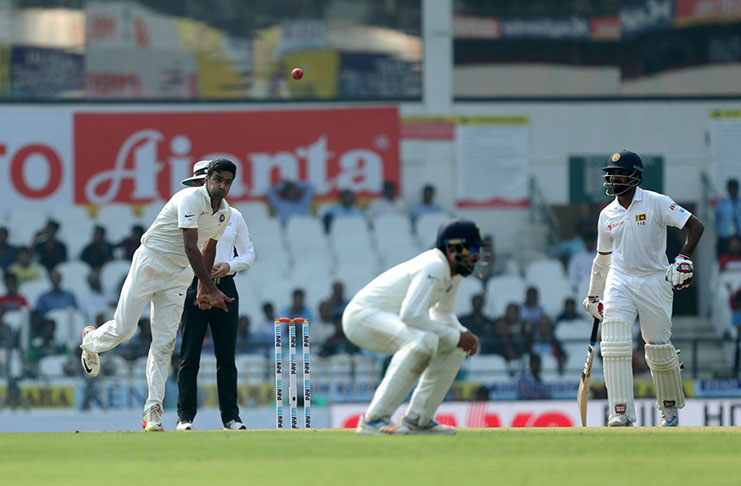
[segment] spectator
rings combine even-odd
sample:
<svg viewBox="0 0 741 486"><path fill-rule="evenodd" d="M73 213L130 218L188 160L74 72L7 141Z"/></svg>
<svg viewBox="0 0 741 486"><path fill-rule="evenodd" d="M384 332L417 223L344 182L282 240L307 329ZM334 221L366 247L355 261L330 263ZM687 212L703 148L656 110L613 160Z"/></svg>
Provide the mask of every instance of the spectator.
<svg viewBox="0 0 741 486"><path fill-rule="evenodd" d="M482 353L486 347L486 343L494 334L494 320L484 314L483 310L484 306L484 297L480 294L476 294L471 298L472 309L471 313L459 317L459 322L473 333L479 337L481 342Z"/></svg>
<svg viewBox="0 0 741 486"><path fill-rule="evenodd" d="M98 315L103 315L107 318L110 313L110 309L116 304L116 296L112 295L109 289L104 288L100 280L100 274L96 271L92 271L88 276L87 280L89 287L87 291L81 296L81 311L85 314L88 321L95 321Z"/></svg>
<svg viewBox="0 0 741 486"><path fill-rule="evenodd" d="M520 319L524 322L530 322L535 324L545 312L539 303L539 297L538 290L534 287L529 287L526 291L526 295L525 302L520 305L519 313Z"/></svg>
<svg viewBox="0 0 741 486"><path fill-rule="evenodd" d="M80 259L90 265L92 269L96 270L103 266L106 262L113 260L113 247L105 238L106 231L104 227L96 225L93 231L92 242L87 245L81 252Z"/></svg>
<svg viewBox="0 0 741 486"><path fill-rule="evenodd" d="M134 253L140 245L141 238L145 232L145 228L141 225L136 225L132 226L130 235L123 239L120 243L116 245L116 248L121 248L123 252L123 258L127 260L132 260Z"/></svg>
<svg viewBox="0 0 741 486"><path fill-rule="evenodd" d="M719 263L720 271L736 271L741 270L741 237L737 236L733 236L727 240L726 250L719 258Z"/></svg>
<svg viewBox="0 0 741 486"><path fill-rule="evenodd" d="M344 286L343 281L337 280L332 283L332 293L327 301L331 308L331 314L332 318L341 317L348 302L344 295Z"/></svg>
<svg viewBox="0 0 741 486"><path fill-rule="evenodd" d="M18 250L16 247L9 244L8 239L9 234L7 228L3 227L0 227L0 270L5 271L16 261Z"/></svg>
<svg viewBox="0 0 741 486"><path fill-rule="evenodd" d="M280 317L289 318L302 318L309 319L310 322L313 321L313 315L309 308L304 303L305 294L303 289L297 288L292 292L292 304L283 308Z"/></svg>
<svg viewBox="0 0 741 486"><path fill-rule="evenodd" d="M585 315L578 312L574 298L568 298L564 300L564 306L561 312L558 316L556 320L557 323L568 321L572 321L585 320Z"/></svg>
<svg viewBox="0 0 741 486"><path fill-rule="evenodd" d="M53 310L71 308L77 308L77 303L74 294L67 290L61 289L61 284L62 278L60 273L56 270L51 270L49 274L52 289L42 294L39 298L36 305L36 311L43 315Z"/></svg>
<svg viewBox="0 0 741 486"><path fill-rule="evenodd" d="M335 328L334 332L326 341L320 349L319 355L322 357L327 357L339 354L354 354L359 351L358 347L349 341L345 335L342 326L342 319L337 317L334 321Z"/></svg>
<svg viewBox="0 0 741 486"><path fill-rule="evenodd" d="M5 272L4 281L6 289L6 294L0 297L0 303L4 306L6 310L17 310L23 307L29 307L27 300L22 295L18 294L18 280L15 274L10 272Z"/></svg>
<svg viewBox="0 0 741 486"><path fill-rule="evenodd" d="M356 205L356 197L354 192L348 189L340 190L339 198L340 197L339 204L331 206L322 217L325 229L325 232L329 233L332 223L336 218L345 217L365 217L364 211Z"/></svg>
<svg viewBox="0 0 741 486"><path fill-rule="evenodd" d="M591 274L592 264L596 254L596 235L590 234L584 241L585 247L572 255L567 264L567 272L569 280L574 289L578 289L582 282L589 278Z"/></svg>
<svg viewBox="0 0 741 486"><path fill-rule="evenodd" d="M594 236L593 226L587 218L580 218L576 223L574 228L575 232L574 236L570 239L564 240L548 249L548 255L562 260L565 264L570 260L572 256L580 252L586 251L586 241Z"/></svg>
<svg viewBox="0 0 741 486"><path fill-rule="evenodd" d="M310 215L311 207L314 195L314 188L310 183L298 181L284 180L281 184L271 187L266 194L268 200L274 212L278 217L282 225L285 226L290 218L297 215Z"/></svg>
<svg viewBox="0 0 741 486"><path fill-rule="evenodd" d="M497 354L504 357L508 361L512 361L518 359L520 355L520 351L516 342L511 335L508 325L504 319L498 319L493 327L493 335L490 339L482 340L482 354Z"/></svg>
<svg viewBox="0 0 741 486"><path fill-rule="evenodd" d="M246 315L241 315L238 319L237 325L236 348L236 354L241 354L254 353L256 350L250 335L250 318Z"/></svg>
<svg viewBox="0 0 741 486"><path fill-rule="evenodd" d="M424 214L431 213L444 212L443 208L434 202L436 190L433 185L428 184L423 187L422 194L422 200L419 202L412 205L410 209L410 216L412 225L416 230L416 224L420 216Z"/></svg>
<svg viewBox="0 0 741 486"><path fill-rule="evenodd" d="M256 323L254 330L251 330L249 338L253 349L261 349L267 356L269 348L274 345L274 336L275 330L274 326L276 317L273 304L269 302L265 302L262 306L263 318ZM281 331L283 336L285 331L283 328Z"/></svg>
<svg viewBox="0 0 741 486"><path fill-rule="evenodd" d="M408 212L407 206L402 199L397 197L397 191L395 182L388 180L383 183L382 196L375 199L369 204L367 212L369 218L374 219L383 214L394 214L406 216Z"/></svg>
<svg viewBox="0 0 741 486"><path fill-rule="evenodd" d="M138 323L138 331L134 337L121 346L121 356L128 361L133 361L139 358L147 357L149 353L152 337L150 319L142 317Z"/></svg>
<svg viewBox="0 0 741 486"><path fill-rule="evenodd" d="M717 253L720 255L726 252L728 243L731 237L736 236L741 236L741 201L739 198L739 183L737 179L733 178L727 180L727 188L728 197L719 200L716 205L715 212L715 224L718 237L717 246Z"/></svg>
<svg viewBox="0 0 741 486"><path fill-rule="evenodd" d="M8 273L14 274L17 278L18 284L21 285L29 281L38 280L42 280L42 268L37 264L32 261L32 252L27 248L22 247L18 249L16 262L11 265L8 269Z"/></svg>
<svg viewBox="0 0 741 486"><path fill-rule="evenodd" d="M311 340L312 344L317 345L321 350L321 347L328 339L334 335L336 331L335 326L335 321L338 316L332 314L332 306L329 301L322 301L319 306L318 311L318 317L315 321L311 322L310 333L311 331Z"/></svg>
<svg viewBox="0 0 741 486"><path fill-rule="evenodd" d="M490 250L489 258L491 262L485 267L485 271L483 278L485 283L489 278L506 274L510 271L507 264L508 260L507 256L497 253L493 236L489 234L484 235L484 239L489 246Z"/></svg>
<svg viewBox="0 0 741 486"><path fill-rule="evenodd" d="M504 320L508 327L510 334L519 334L522 329L522 322L520 318L520 308L517 304L513 303L509 303L506 308L504 316L501 318Z"/></svg>
<svg viewBox="0 0 741 486"><path fill-rule="evenodd" d="M540 376L541 366L541 358L535 353L530 356L530 371L522 374L517 383L516 387L518 400L538 400L551 398L551 394L549 388L545 385Z"/></svg>
<svg viewBox="0 0 741 486"><path fill-rule="evenodd" d="M17 336L13 328L5 321L4 316L6 309L4 305L0 302L0 349L10 349L17 346ZM0 362L0 369L3 369L6 363Z"/></svg>
<svg viewBox="0 0 741 486"><path fill-rule="evenodd" d="M729 283L727 286L730 296L729 302L732 314L731 319L731 324L735 327L736 331L735 352L733 368L733 375L738 377L741 366L741 287L740 287L734 291Z"/></svg>
<svg viewBox="0 0 741 486"><path fill-rule="evenodd" d="M55 337L56 324L54 320L48 319L43 319L41 334L32 338L29 344L28 358L33 361L37 361L44 357L67 354L67 350L65 345L57 341Z"/></svg>
<svg viewBox="0 0 741 486"><path fill-rule="evenodd" d="M530 354L547 355L553 356L558 362L559 373L562 373L566 363L567 357L560 343L555 337L553 333L553 329L551 319L546 315L541 315L537 322L533 339L530 345L529 350Z"/></svg>
<svg viewBox="0 0 741 486"><path fill-rule="evenodd" d="M35 253L40 264L48 270L52 270L60 263L67 261L67 250L66 245L57 239L57 235L59 228L59 224L53 220L49 220L44 228L35 234L31 247Z"/></svg>

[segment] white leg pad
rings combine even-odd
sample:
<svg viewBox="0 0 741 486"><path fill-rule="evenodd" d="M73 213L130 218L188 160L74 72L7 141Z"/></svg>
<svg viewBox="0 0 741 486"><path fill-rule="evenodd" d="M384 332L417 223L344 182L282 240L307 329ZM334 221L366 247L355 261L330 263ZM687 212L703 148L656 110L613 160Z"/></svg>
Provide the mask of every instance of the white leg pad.
<svg viewBox="0 0 741 486"><path fill-rule="evenodd" d="M432 357L436 355L439 341L437 336L428 332L418 334L415 340L404 346L394 354L383 379L377 389L365 415L367 419L374 420L385 417L390 418L402 403L429 364Z"/></svg>
<svg viewBox="0 0 741 486"><path fill-rule="evenodd" d="M656 389L657 406L659 409L670 408L682 408L685 404L685 400L680 373L680 365L675 347L671 344L664 344L658 345L650 344L646 344L645 349L645 355L646 361L651 371L652 376Z"/></svg>
<svg viewBox="0 0 741 486"><path fill-rule="evenodd" d="M602 326L602 336L600 345L609 405L609 418L611 419L619 415L624 414L632 424L636 421L633 388L632 361L632 335L630 325L620 320L612 319L604 322Z"/></svg>

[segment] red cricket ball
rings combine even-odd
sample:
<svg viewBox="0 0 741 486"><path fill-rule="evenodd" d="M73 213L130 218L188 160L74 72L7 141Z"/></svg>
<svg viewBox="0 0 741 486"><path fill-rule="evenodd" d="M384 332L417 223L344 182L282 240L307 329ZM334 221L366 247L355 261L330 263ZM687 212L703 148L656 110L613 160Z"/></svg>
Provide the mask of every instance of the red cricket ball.
<svg viewBox="0 0 741 486"><path fill-rule="evenodd" d="M296 80L300 80L303 76L303 72L301 68L294 68L291 73L292 78Z"/></svg>

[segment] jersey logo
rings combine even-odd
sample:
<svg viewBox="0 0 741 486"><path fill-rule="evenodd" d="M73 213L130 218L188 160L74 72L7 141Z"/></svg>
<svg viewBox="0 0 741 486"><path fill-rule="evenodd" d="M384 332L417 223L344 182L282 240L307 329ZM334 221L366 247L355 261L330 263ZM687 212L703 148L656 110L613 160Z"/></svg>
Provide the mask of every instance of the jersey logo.
<svg viewBox="0 0 741 486"><path fill-rule="evenodd" d="M187 214L183 216L186 218L190 218L194 216L194 214Z"/></svg>
<svg viewBox="0 0 741 486"><path fill-rule="evenodd" d="M672 210L672 211L676 208L676 204L671 204L670 206L670 210Z"/></svg>
<svg viewBox="0 0 741 486"><path fill-rule="evenodd" d="M646 221L646 215L644 212L643 214L639 214L635 216L635 221L637 222Z"/></svg>
<svg viewBox="0 0 741 486"><path fill-rule="evenodd" d="M221 213L219 221L222 222L225 220L225 216L226 215L222 214Z"/></svg>
<svg viewBox="0 0 741 486"><path fill-rule="evenodd" d="M429 279L433 280L434 281L438 279L434 276L429 274L427 276L428 280Z"/></svg>

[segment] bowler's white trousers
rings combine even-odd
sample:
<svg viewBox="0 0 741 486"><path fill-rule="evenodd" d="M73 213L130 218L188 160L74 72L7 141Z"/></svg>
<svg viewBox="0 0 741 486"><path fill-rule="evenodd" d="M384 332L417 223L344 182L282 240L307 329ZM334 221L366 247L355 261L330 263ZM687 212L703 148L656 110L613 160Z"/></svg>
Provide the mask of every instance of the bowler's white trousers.
<svg viewBox="0 0 741 486"><path fill-rule="evenodd" d="M466 356L465 352L460 348L451 346L432 332L410 326L403 322L398 315L378 309L360 306L350 303L343 314L343 329L347 338L356 345L373 352L393 355L385 375L378 387L365 415L368 420L391 417L402 403L418 379L419 383L412 396L406 415L412 417L419 417L418 424L424 426L432 419L452 384Z"/></svg>
<svg viewBox="0 0 741 486"><path fill-rule="evenodd" d="M643 340L649 344L666 344L670 342L672 325L671 319L672 313L673 293L671 284L665 280L665 276L663 272L647 276L631 276L611 268L607 278L604 296L604 321L618 320L632 326L638 316Z"/></svg>
<svg viewBox="0 0 741 486"><path fill-rule="evenodd" d="M178 328L182 314L186 291L193 278L193 273L190 267L181 268L174 266L141 246L134 254L129 272L123 285L114 318L93 331L87 333L81 347L86 351L100 353L110 350L122 342L131 338L136 332L139 320L147 304L151 301L151 321L152 341L147 359L146 374L148 386L148 398L143 410L155 405L162 406L165 393L165 384L168 376Z"/></svg>

